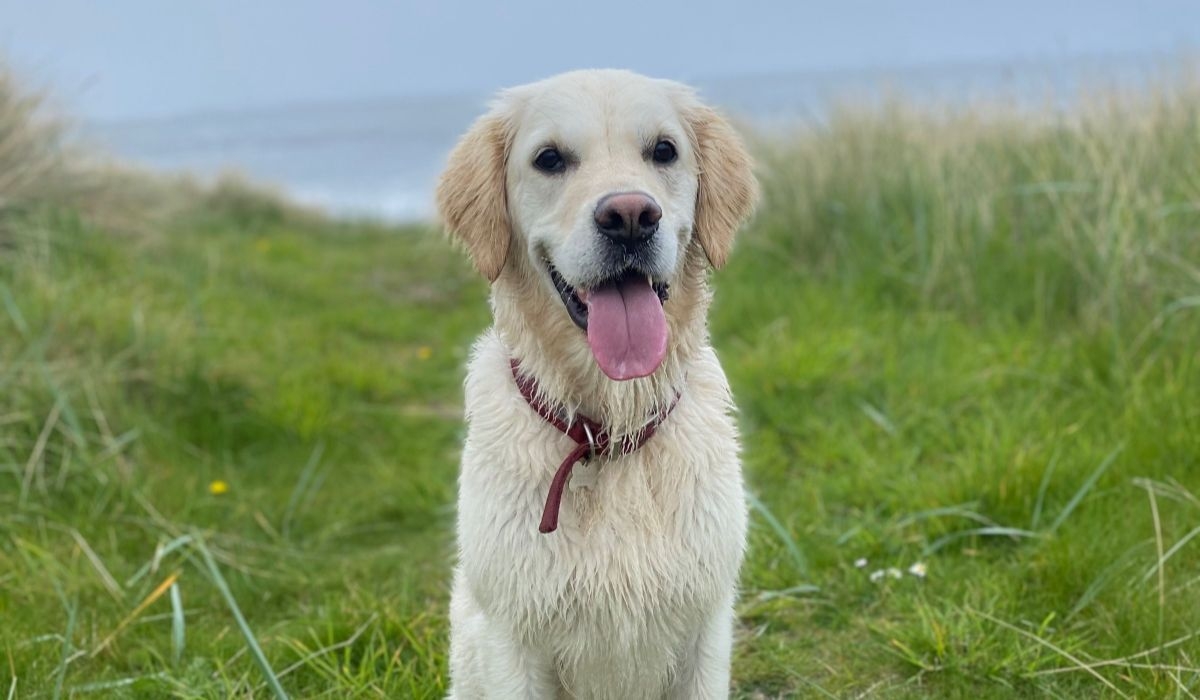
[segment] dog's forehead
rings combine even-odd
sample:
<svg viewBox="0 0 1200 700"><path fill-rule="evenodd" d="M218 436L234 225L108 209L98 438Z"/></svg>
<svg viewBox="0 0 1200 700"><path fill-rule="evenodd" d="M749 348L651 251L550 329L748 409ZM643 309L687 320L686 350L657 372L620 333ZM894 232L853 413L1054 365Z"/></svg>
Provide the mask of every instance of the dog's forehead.
<svg viewBox="0 0 1200 700"><path fill-rule="evenodd" d="M631 138L637 141L648 139L663 131L673 131L679 128L680 121L677 96L670 83L651 79L631 73L608 73L588 74L574 73L561 76L520 88L523 118L519 120L521 140L542 142L561 141L567 146L585 147L596 141Z"/></svg>

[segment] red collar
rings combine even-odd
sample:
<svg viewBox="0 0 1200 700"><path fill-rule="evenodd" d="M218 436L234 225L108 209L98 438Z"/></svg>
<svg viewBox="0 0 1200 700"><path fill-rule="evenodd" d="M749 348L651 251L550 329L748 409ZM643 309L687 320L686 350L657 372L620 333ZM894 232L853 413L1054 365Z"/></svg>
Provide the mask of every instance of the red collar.
<svg viewBox="0 0 1200 700"><path fill-rule="evenodd" d="M619 443L613 443L607 430L600 423L580 414L576 414L567 421L556 411L537 396L537 385L534 379L519 372L519 364L514 358L510 363L512 373L519 391L531 408L544 420L569 437L577 444L556 470L550 486L539 527L540 533L550 533L557 529L560 506L565 487L575 464L593 457L604 457L615 453L619 456L627 455L635 451L648 441L675 407L679 399L679 393L664 410L657 411L651 419L634 434L624 437Z"/></svg>

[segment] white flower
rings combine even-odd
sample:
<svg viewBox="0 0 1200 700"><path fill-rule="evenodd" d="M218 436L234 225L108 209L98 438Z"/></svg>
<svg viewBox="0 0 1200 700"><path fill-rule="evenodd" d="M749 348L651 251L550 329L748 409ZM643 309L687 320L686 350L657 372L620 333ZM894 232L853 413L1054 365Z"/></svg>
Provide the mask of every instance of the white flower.
<svg viewBox="0 0 1200 700"><path fill-rule="evenodd" d="M871 582L876 583L882 580L885 574L884 570L875 570L869 574L869 578Z"/></svg>
<svg viewBox="0 0 1200 700"><path fill-rule="evenodd" d="M889 567L886 572L888 576L894 579L898 579L902 578L902 572L897 568L893 567Z"/></svg>
<svg viewBox="0 0 1200 700"><path fill-rule="evenodd" d="M861 569L866 567L869 561L865 558L858 558L854 563L855 568Z"/></svg>
<svg viewBox="0 0 1200 700"><path fill-rule="evenodd" d="M927 568L924 562L916 562L908 568L908 573L913 576L920 578L925 578L927 573Z"/></svg>

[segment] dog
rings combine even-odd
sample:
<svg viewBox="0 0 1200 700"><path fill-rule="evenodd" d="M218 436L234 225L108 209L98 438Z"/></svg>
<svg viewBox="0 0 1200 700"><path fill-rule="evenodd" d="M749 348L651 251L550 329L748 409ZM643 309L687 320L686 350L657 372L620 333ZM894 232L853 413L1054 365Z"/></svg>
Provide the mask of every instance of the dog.
<svg viewBox="0 0 1200 700"><path fill-rule="evenodd" d="M458 558L450 602L450 698L675 698L691 700L728 697L737 577L744 554L747 517L731 391L708 337L709 270L726 264L736 231L754 209L759 192L747 149L731 125L683 84L616 70L575 71L505 91L453 148L435 194L442 224L490 283L494 325L477 340L469 361L465 386L467 433L461 460L457 526Z"/></svg>

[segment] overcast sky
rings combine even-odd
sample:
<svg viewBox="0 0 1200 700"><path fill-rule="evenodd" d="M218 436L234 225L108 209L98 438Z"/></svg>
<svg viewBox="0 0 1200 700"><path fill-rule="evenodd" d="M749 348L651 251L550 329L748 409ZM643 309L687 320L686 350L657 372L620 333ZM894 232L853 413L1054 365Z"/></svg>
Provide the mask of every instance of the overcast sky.
<svg viewBox="0 0 1200 700"><path fill-rule="evenodd" d="M364 0L0 0L0 52L32 83L53 88L61 103L85 117L104 119L167 115L203 110L429 93L480 93L576 67L621 66L664 77L695 80L753 73L1031 59L1050 60L1083 54L1158 54L1200 48L1200 1L1166 0L1158 2L913 0L889 2L850 0L709 3L695 0L481 1L371 2Z"/></svg>

